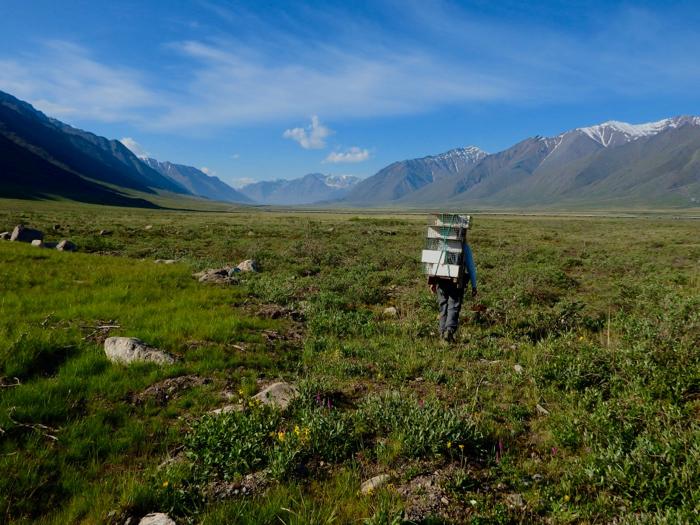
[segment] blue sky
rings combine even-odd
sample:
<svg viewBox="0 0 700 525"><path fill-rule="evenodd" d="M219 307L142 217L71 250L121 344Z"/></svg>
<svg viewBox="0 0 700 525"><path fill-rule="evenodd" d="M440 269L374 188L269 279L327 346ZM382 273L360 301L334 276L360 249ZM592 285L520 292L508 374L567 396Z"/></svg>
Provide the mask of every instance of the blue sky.
<svg viewBox="0 0 700 525"><path fill-rule="evenodd" d="M159 159L203 167L228 182L297 177L312 172L368 176L395 160L418 157L472 144L494 153L530 135L547 135L612 119L638 123L675 115L700 114L700 6L697 2L596 2L434 1L430 0L342 1L91 1L0 0L0 89L27 100L51 116L110 138L130 138L141 150Z"/></svg>

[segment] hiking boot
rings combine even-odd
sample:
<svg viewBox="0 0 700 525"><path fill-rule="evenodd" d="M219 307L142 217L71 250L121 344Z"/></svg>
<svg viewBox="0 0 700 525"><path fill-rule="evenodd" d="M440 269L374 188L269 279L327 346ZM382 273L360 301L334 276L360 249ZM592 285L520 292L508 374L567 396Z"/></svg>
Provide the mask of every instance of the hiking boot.
<svg viewBox="0 0 700 525"><path fill-rule="evenodd" d="M453 342L454 340L454 330L448 329L442 333L442 339L447 342Z"/></svg>

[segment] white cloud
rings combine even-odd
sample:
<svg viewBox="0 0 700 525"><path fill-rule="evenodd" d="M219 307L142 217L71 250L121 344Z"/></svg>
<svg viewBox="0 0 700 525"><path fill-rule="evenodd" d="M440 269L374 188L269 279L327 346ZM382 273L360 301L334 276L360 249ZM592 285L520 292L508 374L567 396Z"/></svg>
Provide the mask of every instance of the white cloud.
<svg viewBox="0 0 700 525"><path fill-rule="evenodd" d="M324 161L324 163L356 163L368 160L370 156L369 150L356 147L352 147L343 152L331 152Z"/></svg>
<svg viewBox="0 0 700 525"><path fill-rule="evenodd" d="M251 184L257 182L259 182L255 179L247 177L242 177L244 178L239 178L231 180L231 184L234 188L238 189L249 184Z"/></svg>
<svg viewBox="0 0 700 525"><path fill-rule="evenodd" d="M322 124L317 116L313 114L310 125L305 128L298 128L288 129L284 131L283 136L285 138L291 139L299 143L302 148L307 149L320 149L324 148L326 144L325 139L333 132Z"/></svg>
<svg viewBox="0 0 700 525"><path fill-rule="evenodd" d="M150 156L150 154L136 141L130 137L125 137L121 139L120 138L120 142L138 157L142 158L146 158Z"/></svg>
<svg viewBox="0 0 700 525"><path fill-rule="evenodd" d="M213 176L217 173L207 167L202 167L198 169L209 176Z"/></svg>

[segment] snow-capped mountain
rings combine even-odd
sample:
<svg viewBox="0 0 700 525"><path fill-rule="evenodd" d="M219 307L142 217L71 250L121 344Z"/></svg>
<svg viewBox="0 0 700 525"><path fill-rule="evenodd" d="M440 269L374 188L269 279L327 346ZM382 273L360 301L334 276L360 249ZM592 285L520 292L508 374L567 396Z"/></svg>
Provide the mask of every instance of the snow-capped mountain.
<svg viewBox="0 0 700 525"><path fill-rule="evenodd" d="M538 136L526 139L501 152L486 156L470 169L452 178L435 181L405 196L396 203L407 205L434 205L438 203L475 203L499 206L547 205L566 202L642 202L658 202L690 205L700 200L700 116L679 116L645 124L631 124L615 121L570 130L553 137Z"/></svg>
<svg viewBox="0 0 700 525"><path fill-rule="evenodd" d="M397 200L422 188L445 179L449 179L467 172L480 161L487 156L486 152L475 146L453 149L441 154L414 159L396 162L381 170L371 177L360 182L348 195L344 200L351 204L368 205L388 202Z"/></svg>
<svg viewBox="0 0 700 525"><path fill-rule="evenodd" d="M615 146L641 138L652 136L670 129L677 128L684 125L689 125L700 126L700 117L688 116L679 116L653 122L636 125L618 121L608 121L597 125L575 129L559 136L560 137L566 134L579 132L586 135L600 144L605 147Z"/></svg>
<svg viewBox="0 0 700 525"><path fill-rule="evenodd" d="M283 205L292 205L311 204L323 201L331 201L343 198L360 179L351 175L326 175L319 173L311 173L299 178L290 180L282 179L252 183L242 187L239 191L253 200L262 204Z"/></svg>

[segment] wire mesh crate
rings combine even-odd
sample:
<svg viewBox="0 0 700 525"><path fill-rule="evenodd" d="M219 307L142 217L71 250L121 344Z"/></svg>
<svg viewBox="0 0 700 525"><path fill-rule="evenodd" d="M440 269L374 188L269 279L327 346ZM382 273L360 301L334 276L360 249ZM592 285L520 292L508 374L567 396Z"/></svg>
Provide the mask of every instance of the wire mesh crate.
<svg viewBox="0 0 700 525"><path fill-rule="evenodd" d="M423 265L423 272L431 277L461 279L464 272L464 261L463 246L467 239L467 232L470 226L471 216L451 213L435 213L430 215L425 241L425 247L421 255L421 261Z"/></svg>

